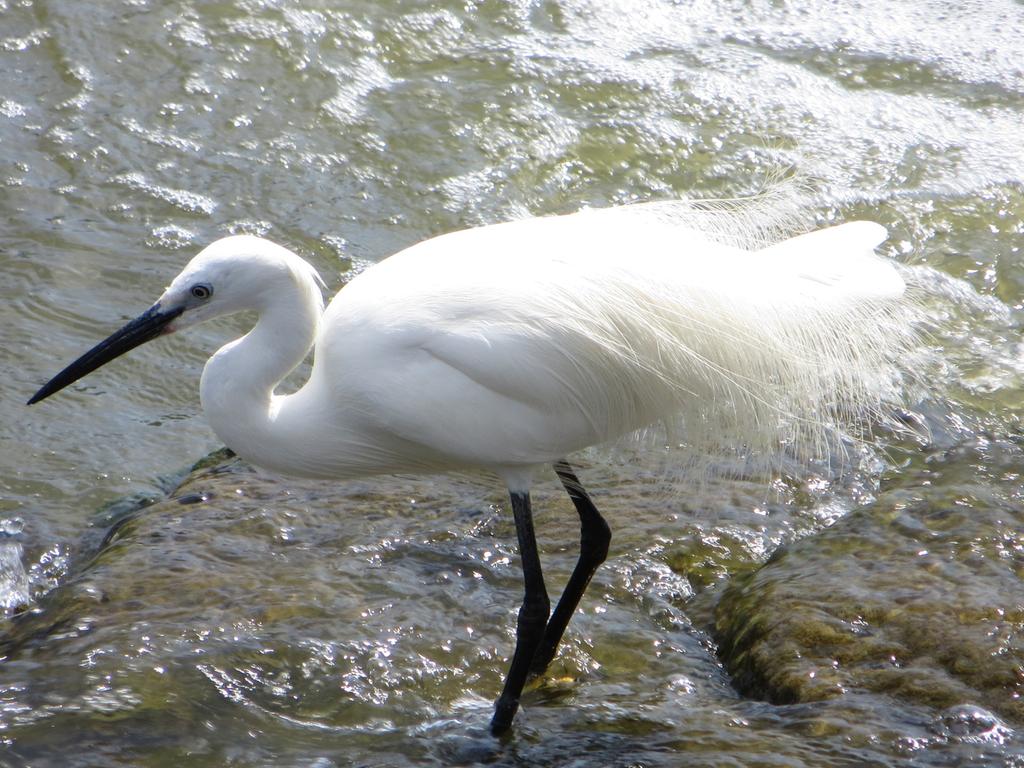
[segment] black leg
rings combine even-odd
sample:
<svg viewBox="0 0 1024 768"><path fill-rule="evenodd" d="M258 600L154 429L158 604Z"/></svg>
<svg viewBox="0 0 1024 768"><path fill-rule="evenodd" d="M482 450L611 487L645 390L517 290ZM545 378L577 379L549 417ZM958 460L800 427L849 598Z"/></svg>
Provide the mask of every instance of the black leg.
<svg viewBox="0 0 1024 768"><path fill-rule="evenodd" d="M554 464L554 469L572 500L580 517L581 529L580 556L553 614L548 622L542 639L533 658L530 669L533 676L542 674L554 657L561 639L593 575L606 558L611 538L610 528L596 508L566 460L560 460Z"/></svg>
<svg viewBox="0 0 1024 768"><path fill-rule="evenodd" d="M534 532L529 493L511 492L511 498L524 576L525 595L518 617L516 647L501 695L496 704L490 728L493 735L500 735L509 729L518 707L521 694L530 670L531 660L536 656L536 650L544 635L550 609L550 603L545 587Z"/></svg>

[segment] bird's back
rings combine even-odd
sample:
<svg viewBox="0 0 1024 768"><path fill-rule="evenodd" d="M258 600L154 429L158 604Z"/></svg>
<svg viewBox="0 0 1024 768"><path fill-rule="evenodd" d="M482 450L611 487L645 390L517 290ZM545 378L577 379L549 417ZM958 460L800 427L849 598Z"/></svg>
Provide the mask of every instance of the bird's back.
<svg viewBox="0 0 1024 768"><path fill-rule="evenodd" d="M674 216L663 206L643 205L501 224L444 235L408 248L355 278L327 308L313 378L361 415L366 429L391 437L393 454L379 460L394 463L404 454L410 469L474 464L495 467L540 463L667 418L680 421L695 449L709 450L741 439L753 449L774 450L786 436L815 449L830 426L875 412L885 397L891 361L910 340L902 301L903 283L893 266L872 253L885 234L880 226L861 221L809 234L754 251L718 242L687 216Z"/></svg>

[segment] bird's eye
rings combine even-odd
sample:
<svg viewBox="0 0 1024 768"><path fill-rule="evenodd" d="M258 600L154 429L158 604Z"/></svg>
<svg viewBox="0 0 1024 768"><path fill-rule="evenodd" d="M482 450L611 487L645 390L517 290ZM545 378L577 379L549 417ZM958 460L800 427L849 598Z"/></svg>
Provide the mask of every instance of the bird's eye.
<svg viewBox="0 0 1024 768"><path fill-rule="evenodd" d="M191 295L195 298L202 300L209 298L212 294L213 290L211 286L203 284L198 284L193 286L190 290Z"/></svg>

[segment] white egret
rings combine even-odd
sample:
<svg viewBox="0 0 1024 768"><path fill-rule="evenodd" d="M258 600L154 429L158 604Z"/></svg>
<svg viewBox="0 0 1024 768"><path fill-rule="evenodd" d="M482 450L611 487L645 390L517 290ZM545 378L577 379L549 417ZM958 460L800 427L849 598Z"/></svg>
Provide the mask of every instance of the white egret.
<svg viewBox="0 0 1024 768"><path fill-rule="evenodd" d="M700 215L686 205L651 203L504 223L446 234L412 246L357 275L323 310L320 278L309 264L285 248L254 236L227 236L202 250L148 310L63 370L30 399L34 404L145 341L220 315L251 309L259 316L251 332L219 349L207 362L200 383L201 404L216 434L241 457L274 471L337 480L376 473L438 472L479 467L496 472L509 489L524 574L525 594L518 617L515 651L490 726L496 735L510 728L526 679L545 670L594 572L608 551L611 532L565 458L574 452L672 418L687 430L683 438L699 449L738 443L753 450L777 450L781 438L816 447L828 427L880 414L890 365L911 336L904 322L905 284L895 268L873 252L886 235L881 225L855 221L771 244L740 248L726 231L731 219ZM577 508L581 526L580 557L554 613L550 613L531 517L530 490L535 471L551 463ZM274 394L277 384L313 349L315 353L310 379L294 394Z"/></svg>

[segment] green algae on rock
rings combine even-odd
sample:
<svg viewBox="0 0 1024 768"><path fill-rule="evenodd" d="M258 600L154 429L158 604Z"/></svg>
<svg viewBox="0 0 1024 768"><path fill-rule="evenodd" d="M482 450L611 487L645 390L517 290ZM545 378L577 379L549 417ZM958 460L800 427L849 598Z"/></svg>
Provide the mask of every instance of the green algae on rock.
<svg viewBox="0 0 1024 768"><path fill-rule="evenodd" d="M778 703L818 701L860 690L886 694L920 705L944 709L966 703L983 706L1014 722L1024 722L1024 610L1019 590L1024 569L1024 506L1017 474L1023 457L1020 444L980 441L933 455L893 476L874 505L859 509L830 528L778 551L764 567L729 584L716 608L714 630L723 661L741 692Z"/></svg>

